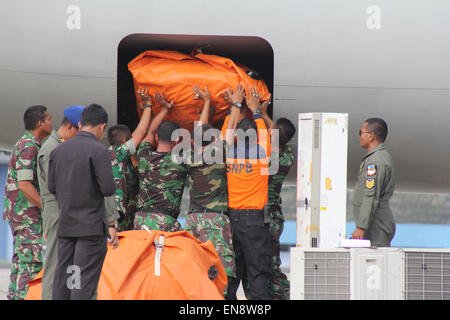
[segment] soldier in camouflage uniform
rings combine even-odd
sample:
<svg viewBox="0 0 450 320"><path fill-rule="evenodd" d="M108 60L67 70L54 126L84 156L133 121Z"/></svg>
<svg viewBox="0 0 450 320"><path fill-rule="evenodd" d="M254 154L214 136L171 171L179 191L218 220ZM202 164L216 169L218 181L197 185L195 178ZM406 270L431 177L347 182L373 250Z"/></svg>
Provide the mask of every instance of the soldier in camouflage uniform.
<svg viewBox="0 0 450 320"><path fill-rule="evenodd" d="M167 121L161 123L169 111L173 106L173 101L169 104L163 94L156 93L156 98L162 108L151 124L147 134L144 138L139 147L137 155L138 165L139 186L138 201L138 210L135 215L134 224L134 229L142 229L145 225L148 229L167 231L172 232L181 230L181 226L177 220L180 210L181 201L187 169L185 164L178 164L173 161L171 152L177 143L177 141L171 141L171 136L174 130L180 128L176 123Z"/></svg>
<svg viewBox="0 0 450 320"><path fill-rule="evenodd" d="M192 158L188 166L188 178L190 189L190 206L185 225L185 229L203 242L210 240L213 244L220 258L228 277L236 278L236 269L232 244L232 238L231 225L228 216L228 199L225 157L218 163L207 164L204 159L209 155L208 159L214 159L216 151L225 154L222 141L204 141L200 142L193 139L194 147L192 154ZM194 86L194 93L203 99L205 102L200 118L199 125L195 128L202 138L208 129L212 129L211 125L207 124L209 117L210 98L208 90L202 91L196 86ZM193 155L197 153L198 158Z"/></svg>
<svg viewBox="0 0 450 320"><path fill-rule="evenodd" d="M137 177L136 169L132 164L131 159L131 155L136 152L135 146L132 139L118 146L111 145L109 148L112 167L113 170L114 182L116 186L115 198L117 209L120 216L118 224L118 231L133 230L133 224L135 208L133 199L135 196Z"/></svg>
<svg viewBox="0 0 450 320"><path fill-rule="evenodd" d="M280 246L280 237L282 233L284 225L284 218L281 207L282 201L280 194L281 193L282 185L294 162L294 158L292 150L287 144L294 135L296 130L291 121L285 118L279 118L275 124L267 114L268 100L261 105L261 112L268 128L272 130L278 130L279 146L277 151L276 146L277 144L272 141L272 146L271 165L273 165L273 161L278 161L278 172L269 176L268 195L269 215L270 217L269 228L273 241L275 249L275 253L272 259L272 277L269 283L269 291L273 299L282 300L290 300L290 283L285 274L281 271Z"/></svg>
<svg viewBox="0 0 450 320"><path fill-rule="evenodd" d="M283 300L289 300L290 294L290 284L286 276L280 269L281 264L280 253L280 237L282 233L285 220L281 208L281 197L280 195L283 182L289 172L294 160L294 157L291 148L287 145L280 148L279 155L279 169L277 173L269 176L268 196L269 204L269 212L270 216L269 229L273 238L276 253L272 259L272 278L269 284L269 291L274 299ZM276 151L272 150L272 156Z"/></svg>
<svg viewBox="0 0 450 320"><path fill-rule="evenodd" d="M10 284L7 297L11 300L21 300L25 298L28 288L28 281L34 278L42 268L43 263L42 250L42 219L40 210L41 206L37 176L37 156L42 142L51 132L52 122L45 106L32 106L27 109L24 115L24 120L26 132L15 145L12 152L6 180L3 219L9 222L14 239L13 246L14 250L11 267Z"/></svg>
<svg viewBox="0 0 450 320"><path fill-rule="evenodd" d="M132 158L142 140L146 134L150 124L152 101L146 89L138 89L137 92L141 99L140 108L143 112L139 124L132 134L126 125L117 125L110 128L108 132L108 138L110 145L109 149L114 179L116 186L115 196L117 204L117 209L120 215L118 226L118 231L132 230L136 208L138 188L138 180L137 169L132 162Z"/></svg>

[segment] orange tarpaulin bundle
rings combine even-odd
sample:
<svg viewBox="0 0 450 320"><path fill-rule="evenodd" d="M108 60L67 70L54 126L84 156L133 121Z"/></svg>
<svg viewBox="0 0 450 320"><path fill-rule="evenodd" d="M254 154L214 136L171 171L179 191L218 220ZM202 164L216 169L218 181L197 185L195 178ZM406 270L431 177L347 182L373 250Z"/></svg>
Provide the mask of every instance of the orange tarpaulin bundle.
<svg viewBox="0 0 450 320"><path fill-rule="evenodd" d="M247 91L251 87L256 87L260 95L260 101L269 99L269 92L265 83L261 80L256 80L247 75L248 68L236 64L230 59L214 55L200 54L193 56L173 51L153 51L149 50L139 55L128 64L128 68L133 76L135 90L147 88L150 95L154 98L157 91L163 92L168 101L174 100L175 110L169 113L165 120L177 122L183 128L191 130L194 122L199 120L199 109L201 112L203 105L203 100L194 100L192 89L194 84L198 84L202 91L206 85L211 95L211 105L215 107L215 112L212 120L212 124L224 119L228 111L228 107L222 96L229 87L234 91L237 85L242 84ZM153 98L153 115L159 114L161 107ZM140 96L136 94L137 103L141 102ZM138 109L139 116L143 112Z"/></svg>
<svg viewBox="0 0 450 320"><path fill-rule="evenodd" d="M203 243L186 231L171 232L134 230L119 233L120 241L119 247L115 249L108 245L108 250L104 263L98 287L98 300L210 300L223 299L222 295L227 283L227 277L219 257L210 241ZM41 284L42 272L30 282L26 300L37 300L41 298Z"/></svg>

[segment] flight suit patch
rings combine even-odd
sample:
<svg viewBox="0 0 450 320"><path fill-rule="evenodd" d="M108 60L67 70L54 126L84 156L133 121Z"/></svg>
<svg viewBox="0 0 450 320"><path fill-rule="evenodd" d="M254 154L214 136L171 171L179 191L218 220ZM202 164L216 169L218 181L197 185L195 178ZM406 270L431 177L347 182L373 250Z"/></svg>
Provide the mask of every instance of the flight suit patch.
<svg viewBox="0 0 450 320"><path fill-rule="evenodd" d="M368 190L370 190L374 188L375 184L375 179L367 178L369 179L366 179L365 185Z"/></svg>
<svg viewBox="0 0 450 320"><path fill-rule="evenodd" d="M373 165L368 165L367 170L367 175L369 176L373 176L375 175L377 171L376 164L371 164Z"/></svg>

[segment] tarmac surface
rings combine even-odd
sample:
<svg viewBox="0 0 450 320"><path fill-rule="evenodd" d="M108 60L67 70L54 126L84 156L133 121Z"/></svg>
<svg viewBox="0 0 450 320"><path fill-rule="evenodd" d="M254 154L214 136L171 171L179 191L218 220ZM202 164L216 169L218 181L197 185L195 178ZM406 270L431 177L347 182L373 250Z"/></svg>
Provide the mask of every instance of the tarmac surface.
<svg viewBox="0 0 450 320"><path fill-rule="evenodd" d="M10 268L8 265L0 263L0 300L6 300L6 299L9 283Z"/></svg>

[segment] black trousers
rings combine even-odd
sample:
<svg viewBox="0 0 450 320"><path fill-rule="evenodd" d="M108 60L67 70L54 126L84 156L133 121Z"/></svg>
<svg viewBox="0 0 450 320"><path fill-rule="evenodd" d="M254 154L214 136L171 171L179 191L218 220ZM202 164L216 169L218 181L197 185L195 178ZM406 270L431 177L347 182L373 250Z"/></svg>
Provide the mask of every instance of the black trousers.
<svg viewBox="0 0 450 320"><path fill-rule="evenodd" d="M274 250L269 231L268 225L264 223L264 215L262 211L253 213L249 213L245 211L240 212L237 210L230 210L230 218L233 237L233 247L235 251L236 273L236 278L230 279L227 292L227 299L235 300L237 291L241 280L246 277L248 281L250 295L252 299L259 300L268 300L271 298L268 290L268 285L271 275L271 260Z"/></svg>
<svg viewBox="0 0 450 320"><path fill-rule="evenodd" d="M55 273L53 285L53 300L91 300L94 296L96 292L104 260L107 250L107 240L106 236L93 236L89 237L67 238L58 237L58 260Z"/></svg>

